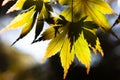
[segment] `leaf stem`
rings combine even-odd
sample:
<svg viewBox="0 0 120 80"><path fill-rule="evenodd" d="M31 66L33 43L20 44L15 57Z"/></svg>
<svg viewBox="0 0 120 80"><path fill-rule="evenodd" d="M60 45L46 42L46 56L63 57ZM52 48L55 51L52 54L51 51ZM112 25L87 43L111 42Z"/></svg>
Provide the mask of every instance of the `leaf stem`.
<svg viewBox="0 0 120 80"><path fill-rule="evenodd" d="M72 17L71 15L72 19L72 23L73 21L73 0L72 1Z"/></svg>

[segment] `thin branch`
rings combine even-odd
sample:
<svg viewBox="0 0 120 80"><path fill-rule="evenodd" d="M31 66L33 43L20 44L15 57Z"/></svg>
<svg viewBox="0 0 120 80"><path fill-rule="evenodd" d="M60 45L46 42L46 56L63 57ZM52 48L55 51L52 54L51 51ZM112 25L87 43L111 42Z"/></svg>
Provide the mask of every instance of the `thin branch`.
<svg viewBox="0 0 120 80"><path fill-rule="evenodd" d="M73 0L72 1L72 23L73 21Z"/></svg>

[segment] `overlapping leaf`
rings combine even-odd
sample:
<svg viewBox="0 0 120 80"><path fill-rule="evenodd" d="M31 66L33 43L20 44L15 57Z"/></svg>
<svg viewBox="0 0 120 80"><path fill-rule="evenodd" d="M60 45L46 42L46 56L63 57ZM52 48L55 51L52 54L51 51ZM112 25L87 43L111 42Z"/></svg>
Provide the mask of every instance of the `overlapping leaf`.
<svg viewBox="0 0 120 80"><path fill-rule="evenodd" d="M52 7L47 3L43 3L41 6L41 9L38 9L42 11L39 11L38 16L36 28L35 33L35 37L33 41L34 44L34 42L37 38L41 32L43 28L44 24L44 21L46 21L49 23L51 21L48 21L50 18L50 12L48 11L52 11Z"/></svg>
<svg viewBox="0 0 120 80"><path fill-rule="evenodd" d="M21 13L22 14L20 14L16 17L14 19L7 27L2 30L1 29L1 33L10 29L16 29L14 28L24 27L22 31L20 36L19 37L15 42L19 40L19 39L23 37L28 33L29 33L29 32L32 28L35 22L36 22L36 23L35 39L34 40L38 37L43 28L44 22L46 20L50 17L50 12L49 14L50 9L52 12L52 10L51 6L47 3L45 3L41 0L24 0L20 1L22 0L17 0L17 2L9 9L7 13L12 12L15 10L22 10ZM33 12L31 12L31 7L29 10L28 8L32 6L34 5L34 10L32 9Z"/></svg>
<svg viewBox="0 0 120 80"><path fill-rule="evenodd" d="M72 5L72 1L68 1L69 4L71 4L71 6L66 9L62 12L62 14L68 21L72 21L73 20L74 22L79 21L82 17L87 16L88 16L87 20L89 21L93 21L97 23L100 27L102 30L107 31L110 29L110 26L104 14L114 14L114 12L107 3L103 0L73 0L73 5ZM61 0L62 3L63 0Z"/></svg>
<svg viewBox="0 0 120 80"><path fill-rule="evenodd" d="M38 29L38 34L35 34L35 39L34 40L33 43L43 40L44 41L44 40L49 40L53 38L56 37L57 34L61 32L63 27L60 27L68 22L64 18L63 16L59 15L59 18L57 17L57 18L56 17L49 17L49 14L48 14L48 17L46 17L46 19L49 17L49 18L51 21L47 21L50 26L50 27L48 28L41 34L41 37L39 37L38 39L37 38L40 33ZM40 22L43 18L44 14L43 14L43 17L42 14L40 14L38 19L39 22L39 19L41 19ZM53 21L51 22L51 21ZM42 25L41 26L42 27ZM37 31L36 32L37 33ZM37 26L36 27L37 27ZM37 30L37 29L36 29Z"/></svg>
<svg viewBox="0 0 120 80"><path fill-rule="evenodd" d="M20 14L12 20L10 24L6 27L1 30L0 33L2 33L8 30L13 29L19 28L22 27L23 28L21 33L19 37L16 41L23 37L28 33L30 33L28 32L32 29L33 25L32 25L34 17L35 11L36 6L35 5L31 7L31 8L24 12Z"/></svg>
<svg viewBox="0 0 120 80"><path fill-rule="evenodd" d="M74 48L73 47L75 46L72 46L72 50L70 50L71 48L70 47L71 43L70 45L70 38L69 40L66 36L65 42L64 40L63 46L60 52L60 57L62 64L62 65L64 69L64 80L68 72L68 70L70 66L74 59Z"/></svg>
<svg viewBox="0 0 120 80"><path fill-rule="evenodd" d="M36 10L37 12L41 11L42 5L43 5L43 1L41 0L17 0L17 2L6 12L8 13L12 12L16 10L20 10L27 9L34 5L36 5Z"/></svg>
<svg viewBox="0 0 120 80"><path fill-rule="evenodd" d="M0 31L0 33L4 32L11 29L15 29L20 27L24 27L28 24L32 22L35 11L36 6L32 6L31 8L24 12L20 14L16 17L15 17L13 21L11 21L11 23L5 28Z"/></svg>
<svg viewBox="0 0 120 80"><path fill-rule="evenodd" d="M6 12L8 13L13 12L15 10L21 10L22 9L24 4L26 0L17 0L17 2Z"/></svg>
<svg viewBox="0 0 120 80"><path fill-rule="evenodd" d="M43 59L43 61L49 57L53 56L54 55L59 51L60 51L60 50L65 39L64 39L66 35L66 34L65 30L64 32L57 36L58 37L52 38L54 39L50 42L46 51L46 53Z"/></svg>
<svg viewBox="0 0 120 80"><path fill-rule="evenodd" d="M107 31L110 29L110 26L104 14L113 14L114 12L107 3L103 0L59 0L59 2L63 4L67 4L68 6L69 7L64 10L63 9L62 15L59 15L59 18L58 18L51 16L50 11L52 11L52 8L50 4L48 4L52 1L56 1L54 0L18 0L10 9L8 12L10 12L16 10L21 10L25 9L25 11L24 11L16 17L14 19L7 27L0 31L0 33L1 33L8 30L17 28L22 27L23 27L22 31L19 38L16 41L23 37L32 29L33 25L35 22L36 20L36 24L35 37L33 42L35 42L43 40L47 40L52 39L49 44L47 48L46 53L42 60L43 61L50 57L54 55L58 52L60 52L60 58L62 66L64 70L64 78L66 77L69 68L74 59L74 55L76 55L76 56L81 63L87 68L87 73L88 73L90 69L91 55L90 51L93 50L95 54L96 53L98 52L102 55L104 55L98 38L96 34L97 29L100 27L102 30ZM40 38L38 38L43 28L44 22L45 21L51 26L43 32Z"/></svg>
<svg viewBox="0 0 120 80"><path fill-rule="evenodd" d="M87 73L88 73L90 69L91 55L89 47L87 41L85 40L83 32L82 32L79 38L76 40L75 45L75 52L77 57L80 62L84 64L87 68Z"/></svg>
<svg viewBox="0 0 120 80"><path fill-rule="evenodd" d="M72 22L68 22L64 25L63 25L60 27L58 27L59 34L58 32L56 36L55 35L55 30L56 32L55 28L51 27L46 30L42 35L41 40L46 40L52 38L53 38L49 44L46 51L46 55L44 56L43 61L50 57L54 55L58 52L60 51L60 57L62 66L64 69L64 78L66 77L68 70L71 64L74 59L74 55L76 55L79 61L87 67L87 73L89 72L90 68L91 55L90 51L91 49L89 48L92 48L96 54L98 50L103 56L103 52L100 46L99 40L98 39L96 35L96 31L98 28L98 27L94 22L90 21L85 21L86 17L85 17L83 18L79 21L74 23ZM65 20L64 20L62 21L67 21Z"/></svg>

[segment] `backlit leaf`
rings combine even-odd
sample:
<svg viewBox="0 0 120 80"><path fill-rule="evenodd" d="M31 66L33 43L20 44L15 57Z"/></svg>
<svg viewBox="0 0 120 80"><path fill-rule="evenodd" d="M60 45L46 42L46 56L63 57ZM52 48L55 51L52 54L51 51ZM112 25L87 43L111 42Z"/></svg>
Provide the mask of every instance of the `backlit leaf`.
<svg viewBox="0 0 120 80"><path fill-rule="evenodd" d="M54 38L52 39L48 45L45 56L44 57L42 60L43 61L47 59L49 57L53 56L54 55L59 51L60 51L61 48L65 39L66 33L65 31L63 32Z"/></svg>
<svg viewBox="0 0 120 80"><path fill-rule="evenodd" d="M60 52L60 57L62 65L62 66L64 69L64 80L68 72L68 70L70 66L74 59L74 47L71 51L70 49L70 45L71 45L70 41L66 36L65 42L64 40L63 46Z"/></svg>
<svg viewBox="0 0 120 80"><path fill-rule="evenodd" d="M50 9L51 6L46 3L44 3L40 6L42 7L39 9L39 14L38 14L36 27L35 34L35 39L34 37L33 43L39 41L44 40L48 40L46 36L45 38L46 34L43 38L43 36L41 37L37 40L36 41L37 38L40 34L42 30L44 25L44 21L48 21L47 20L53 21L51 20L50 20L50 12L49 14L48 6ZM46 32L46 31L42 34L44 35ZM48 29L47 31L49 31ZM53 33L53 32L52 31L52 33ZM49 36L48 35L48 37L49 37Z"/></svg>
<svg viewBox="0 0 120 80"><path fill-rule="evenodd" d="M89 14L91 18L91 19L97 23L100 27L102 30L107 31L110 29L110 24L109 24L107 19L106 18L102 13L95 9L87 7L87 11L88 9L87 14ZM88 15L88 17L89 17L89 16Z"/></svg>
<svg viewBox="0 0 120 80"><path fill-rule="evenodd" d="M43 31L42 38L42 40L47 40L51 39L55 37L55 31L54 27L49 27L51 28L46 29L44 33Z"/></svg>
<svg viewBox="0 0 120 80"><path fill-rule="evenodd" d="M84 37L83 32L80 34L80 36L76 42L75 45L75 52L76 56L80 62L86 66L87 68L87 72L88 74L90 69L91 55L90 50L87 42Z"/></svg>
<svg viewBox="0 0 120 80"><path fill-rule="evenodd" d="M21 10L26 0L17 0L17 2L6 12L8 13L13 12L15 10Z"/></svg>
<svg viewBox="0 0 120 80"><path fill-rule="evenodd" d="M75 22L79 21L82 17L87 16L88 16L87 19L87 21L93 21L97 24L98 24L101 29L105 31L108 31L110 28L110 26L107 19L104 14L113 14L115 13L110 7L104 0L73 0L73 4L72 6L72 1L70 2L69 0L70 4L68 5L70 5L67 9L63 10L62 14L66 19L67 20L71 22L73 22L71 21Z"/></svg>
<svg viewBox="0 0 120 80"><path fill-rule="evenodd" d="M6 27L0 31L0 33L2 33L8 30L14 29L22 27L23 28L21 33L17 40L13 43L12 46L15 42L16 44L16 41L17 41L21 38L25 36L28 32L29 33L30 30L32 29L33 25L32 25L35 12L35 10L36 6L32 6L29 10L20 14L12 20L10 24Z"/></svg>
<svg viewBox="0 0 120 80"><path fill-rule="evenodd" d="M62 16L64 16L66 20L72 22L73 19L73 22L78 22L80 18L81 14L77 13L76 11L73 11L74 12L73 15L72 14L71 11L72 11L72 8L67 8L67 9L65 9L62 11ZM84 15L83 17L85 17ZM73 16L73 17L72 17Z"/></svg>
<svg viewBox="0 0 120 80"><path fill-rule="evenodd" d="M84 38L87 40L88 44L92 46L93 47L95 47L97 38L96 34L95 34L90 31L89 30L89 29L84 28L83 30ZM95 32L96 32L96 31L95 30Z"/></svg>
<svg viewBox="0 0 120 80"><path fill-rule="evenodd" d="M36 11L39 12L40 12L43 6L43 0L27 0L24 2L23 9L26 9L30 7L31 6L36 5Z"/></svg>
<svg viewBox="0 0 120 80"><path fill-rule="evenodd" d="M39 12L41 11L43 5L43 1L41 0L17 0L17 2L6 12L8 13L12 12L16 10L22 10L27 9L34 5L36 5L36 11Z"/></svg>
<svg viewBox="0 0 120 80"><path fill-rule="evenodd" d="M89 73L90 67L91 57L92 57L90 52L93 50L94 53L101 53L102 57L104 55L103 52L102 48L101 48L99 39L98 38L96 33L99 28L100 28L104 31L106 31L112 34L114 34L111 29L111 32L110 29L110 24L109 24L107 19L105 16L105 14L113 14L115 13L110 7L104 0L17 0L17 1L8 11L8 13L15 10L24 10L18 16L14 18L8 26L0 31L0 33L4 32L8 30L19 28L21 27L22 29L20 36L18 38L13 44L17 41L22 38L30 32L33 27L34 23L36 24L35 27L35 37L32 43L43 40L49 40L51 39L50 43L49 43L47 48L46 53L42 60L43 61L59 52L60 52L60 58L62 66L64 70L64 79L65 79L69 69L74 59L74 56L76 56L81 63L87 68L87 73ZM52 10L53 5L56 7L58 5L54 5L54 4L65 5L67 5L67 7L63 10L61 14L56 14L58 15L57 17L53 16L54 15L53 8ZM44 25L44 21L45 21L51 26L48 28L41 34L41 32L43 29Z"/></svg>
<svg viewBox="0 0 120 80"><path fill-rule="evenodd" d="M84 37L88 43L90 47L96 55L97 52L100 52L103 57L104 54L102 48L101 48L99 40L96 34L97 29L97 25L92 22L87 21L85 22L84 23L85 28L84 26L83 30ZM91 24L90 25L90 23L91 23Z"/></svg>
<svg viewBox="0 0 120 80"><path fill-rule="evenodd" d="M31 22L32 22L33 18L33 16L35 12L34 9L35 11L35 6L32 6L29 10L20 14L13 19L9 25L1 30L0 33L2 33L8 30L14 29L18 28L23 27L23 28ZM27 29L27 28L26 27L26 29Z"/></svg>
<svg viewBox="0 0 120 80"><path fill-rule="evenodd" d="M99 0L94 0L91 4L92 6L92 4L96 6L94 8L101 12L101 13L105 14L109 14L114 13L112 14L116 13L111 9L109 5L102 0L97 1Z"/></svg>
<svg viewBox="0 0 120 80"><path fill-rule="evenodd" d="M50 0L42 0L45 2L50 2Z"/></svg>
<svg viewBox="0 0 120 80"><path fill-rule="evenodd" d="M71 4L72 0L59 0L59 3L64 5Z"/></svg>
<svg viewBox="0 0 120 80"><path fill-rule="evenodd" d="M91 21L85 21L86 17L83 17L80 21L76 22L67 22L67 24L65 25L60 25L63 27L59 27L61 28L58 34L55 37L55 28L53 27L51 27L47 29L46 30L42 35L44 41L44 37L47 37L46 40L49 39L53 38L51 42L49 43L46 53L45 57L42 59L44 60L49 57L53 56L54 55L59 51L60 51L60 57L62 66L64 70L64 78L65 78L68 72L68 70L71 64L74 59L74 54L76 55L78 59L87 69L87 73L89 73L90 68L91 56L90 50L92 49L95 53L100 52L103 56L103 52L101 47L100 46L99 39L97 37L96 32L98 28L98 25ZM65 33L64 34L64 35L61 34ZM57 23L56 25L58 25ZM57 29L59 30L59 28Z"/></svg>
<svg viewBox="0 0 120 80"><path fill-rule="evenodd" d="M36 7L38 7L36 9L38 13L37 12L37 17L36 18L37 20L36 23L37 21L36 26L35 33L35 37L33 41L36 40L37 36L38 37L42 30L44 25L44 22L42 14L43 2L39 2L39 5L38 2Z"/></svg>
<svg viewBox="0 0 120 80"><path fill-rule="evenodd" d="M97 37L96 44L96 50L97 50L102 54L100 55L104 56L103 50L102 50L99 39Z"/></svg>
<svg viewBox="0 0 120 80"><path fill-rule="evenodd" d="M92 30L100 28L99 27L95 22L91 21L85 21L84 23L84 27Z"/></svg>
<svg viewBox="0 0 120 80"><path fill-rule="evenodd" d="M31 20L24 26L24 28L22 29L21 33L19 36L13 43L12 45L14 45L19 39L23 38L25 36L31 31L32 28L32 29L35 21L35 17L36 17L35 15L37 14L34 14L34 16L31 21ZM33 19L34 18L34 19Z"/></svg>
<svg viewBox="0 0 120 80"><path fill-rule="evenodd" d="M44 21L42 20L38 20L37 23L35 31L35 36L34 40L37 39L37 38L41 32L43 28L44 24Z"/></svg>
<svg viewBox="0 0 120 80"><path fill-rule="evenodd" d="M40 13L38 17L38 20L45 20L49 18L50 17L50 13L46 6L47 4L48 3L43 3L43 5Z"/></svg>

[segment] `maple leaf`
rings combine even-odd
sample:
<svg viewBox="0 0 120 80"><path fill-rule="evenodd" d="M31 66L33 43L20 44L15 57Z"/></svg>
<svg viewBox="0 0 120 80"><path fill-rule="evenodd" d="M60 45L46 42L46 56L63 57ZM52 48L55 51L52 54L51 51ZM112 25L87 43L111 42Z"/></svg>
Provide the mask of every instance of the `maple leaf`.
<svg viewBox="0 0 120 80"><path fill-rule="evenodd" d="M63 10L62 14L68 21L72 21L73 20L75 22L79 21L82 17L87 16L88 16L87 21L93 21L97 23L102 30L107 31L110 29L110 26L107 19L104 14L113 14L115 13L110 7L104 0L73 0L73 2L72 4L72 0L71 0L67 2L67 0L60 0L62 4L63 3L69 4L72 6L70 6L64 10Z"/></svg>
<svg viewBox="0 0 120 80"><path fill-rule="evenodd" d="M36 0L24 0L20 1L22 0L17 0L17 1L7 12L7 13L11 12L15 10L21 10L21 13L16 17L14 19L8 26L0 31L0 33L4 32L8 30L17 28L22 27L23 27L21 34L18 38L12 45L17 41L22 38L28 33L29 33L29 32L32 28L34 24L35 23L36 23L35 27L36 27L35 35L35 39L36 39L38 35L39 35L43 28L44 23L44 19L45 19L50 15L48 11L49 10L46 10L48 7L50 8L47 3L42 3L44 2L40 0L34 1ZM46 7L47 5L47 8Z"/></svg>
<svg viewBox="0 0 120 80"><path fill-rule="evenodd" d="M49 22L46 20L50 20L51 22L50 17L51 16L49 11L53 11L51 5L47 4L49 3L44 3L42 2L41 6L39 5L40 8L38 9L39 11L37 19L37 21L35 33L35 37L32 43L34 43L37 38L41 32L43 28L44 24L44 20L45 21Z"/></svg>
<svg viewBox="0 0 120 80"><path fill-rule="evenodd" d="M19 39L23 37L28 33L30 33L28 32L32 29L33 25L32 24L34 20L35 8L37 7L34 5L28 9L24 12L15 17L7 27L3 28L0 32L0 34L4 32L9 30L18 28L22 27L23 28L21 33L19 37L15 42L19 40ZM13 44L14 44L14 43L13 42Z"/></svg>
<svg viewBox="0 0 120 80"><path fill-rule="evenodd" d="M75 46L72 47L73 49L70 51L71 48L70 47L71 43L70 45L70 41L66 36L65 42L64 40L63 47L61 49L60 53L60 57L62 64L62 65L64 69L64 80L68 72L68 70L70 66L74 59L74 48L73 47Z"/></svg>
<svg viewBox="0 0 120 80"><path fill-rule="evenodd" d="M7 9L9 10L5 13L15 12L14 11L27 9L34 5L36 5L36 11L39 12L40 12L43 4L43 1L41 0L17 0L17 2L11 7L9 8L11 9Z"/></svg>
<svg viewBox="0 0 120 80"><path fill-rule="evenodd" d="M26 0L17 0L17 2L6 12L8 13L12 12L16 10L21 10Z"/></svg>
<svg viewBox="0 0 120 80"><path fill-rule="evenodd" d="M79 61L84 64L87 68L87 72L88 74L90 69L91 55L90 50L87 42L84 37L83 31L80 36L76 41L75 45L75 49L76 55Z"/></svg>
<svg viewBox="0 0 120 80"><path fill-rule="evenodd" d="M90 67L91 57L90 48L92 48L95 53L100 52L103 56L103 52L101 46L100 48L100 44L99 40L96 35L96 31L98 28L94 22L90 21L85 21L86 17L85 17L80 20L81 21L75 22L68 22L65 20L62 21L67 23L66 24L59 26L54 26L58 29L56 34L56 28L52 27L49 28L44 31L46 32L43 32L42 37L39 38L41 38L40 41L43 40L45 40L52 39L49 44L47 48L46 53L42 60L43 61L44 61L48 58L54 55L58 52L60 52L60 58L62 66L64 70L64 78L65 78L68 72L68 70L70 66L74 59L75 54L76 56L81 63L84 64L87 69L87 73L89 73ZM90 36L88 37L85 36ZM57 21L56 23L58 23ZM90 34L87 34L88 33Z"/></svg>

